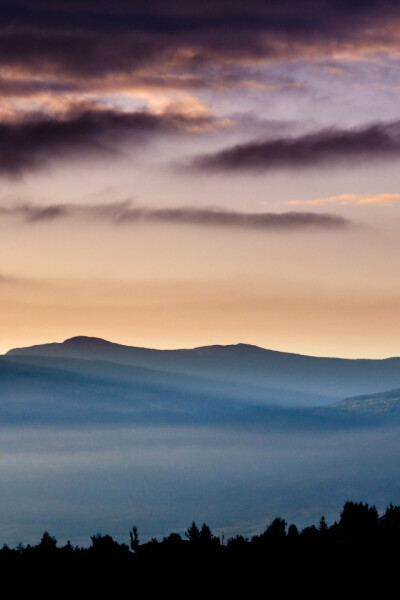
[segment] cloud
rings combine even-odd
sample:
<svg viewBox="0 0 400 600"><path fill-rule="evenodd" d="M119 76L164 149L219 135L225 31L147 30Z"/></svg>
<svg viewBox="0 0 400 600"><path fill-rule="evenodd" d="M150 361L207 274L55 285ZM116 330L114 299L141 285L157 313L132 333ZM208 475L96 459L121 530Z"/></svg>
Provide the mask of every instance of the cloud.
<svg viewBox="0 0 400 600"><path fill-rule="evenodd" d="M166 208L151 208L132 205L130 201L126 201L115 203L91 205L77 204L56 204L45 206L23 203L10 207L0 206L0 216L7 217L17 217L26 222L33 223L55 221L68 218L86 219L91 221L101 220L115 224L146 223L160 223L187 226L201 226L211 228L217 228L269 231L297 231L305 229L344 229L350 226L351 222L342 216L325 213L301 212L292 211L281 213L249 213L232 211L219 208L196 208L188 207Z"/></svg>
<svg viewBox="0 0 400 600"><path fill-rule="evenodd" d="M361 2L357 0L342 2L335 0L287 0L279 3L260 0L216 0L209 2L166 0L154 0L129 2L125 0L87 2L83 1L59 2L20 0L2 3L0 18L0 68L38 74L45 77L73 78L84 86L88 78L104 78L108 75L133 74L152 77L152 85L163 85L164 76L181 85L198 85L198 78L177 79L176 75L201 70L204 65L215 67L222 64L240 64L244 62L309 57L376 52L398 52L398 26L400 19L400 6L393 0Z"/></svg>
<svg viewBox="0 0 400 600"><path fill-rule="evenodd" d="M129 143L132 147L144 145L149 136L165 132L180 132L200 129L216 123L208 114L195 114L167 111L163 113L153 113L146 111L123 112L109 109L101 109L94 106L77 105L64 114L56 115L35 114L27 116L21 121L8 121L0 123L0 174L17 175L27 170L36 169L60 157L78 157L85 154L106 155L120 154L120 142Z"/></svg>
<svg viewBox="0 0 400 600"><path fill-rule="evenodd" d="M0 96L5 97L20 97L39 96L43 94L61 94L77 92L79 89L76 84L59 82L46 79L42 80L25 78L24 77L14 78L0 77Z"/></svg>
<svg viewBox="0 0 400 600"><path fill-rule="evenodd" d="M133 145L143 143L145 130L184 129L185 125L165 115L142 114L142 124L138 124L140 111L128 114L116 108L109 111L84 111L78 116L53 116L65 97L90 99L122 106L134 106L139 98L160 103L160 96L179 96L190 90L194 93L209 88L223 90L283 89L297 92L308 88L304 82L289 78L280 80L278 67L274 76L256 65L302 58L358 57L367 53L387 52L399 55L400 5L395 1L319 0L268 2L261 0L217 0L210 2L167 0L129 0L51 2L47 0L19 0L2 3L0 14L0 98L4 99L0 127L0 173L17 174L46 163L61 155L73 156L85 152L115 154L123 136L131 135ZM23 112L33 107L54 112L52 116L23 117ZM7 120L11 114L20 120L19 126Z"/></svg>
<svg viewBox="0 0 400 600"><path fill-rule="evenodd" d="M12 275L1 273L0 274L0 284L1 286L6 285L12 285L21 283L23 280L20 278Z"/></svg>
<svg viewBox="0 0 400 600"><path fill-rule="evenodd" d="M301 168L324 164L328 164L370 161L374 159L393 158L400 156L400 121L386 124L376 123L361 128L346 130L332 128L296 137L285 137L264 141L252 141L234 146L215 153L206 154L195 159L192 164L196 168L210 171L263 170L285 168Z"/></svg>
<svg viewBox="0 0 400 600"><path fill-rule="evenodd" d="M361 205L372 206L384 206L400 204L400 194L392 193L384 193L380 194L344 194L336 196L306 200L302 201L298 200L292 200L287 202L287 204L294 205L306 205L321 206L329 204L344 205L353 205L357 206Z"/></svg>
<svg viewBox="0 0 400 600"><path fill-rule="evenodd" d="M0 205L0 216L7 217L17 217L28 223L34 223L55 221L67 218L100 219L104 219L115 222L120 221L125 213L131 209L131 203L129 199L121 202L88 205L82 204L53 204L44 206L27 202L14 203L14 205L4 206Z"/></svg>

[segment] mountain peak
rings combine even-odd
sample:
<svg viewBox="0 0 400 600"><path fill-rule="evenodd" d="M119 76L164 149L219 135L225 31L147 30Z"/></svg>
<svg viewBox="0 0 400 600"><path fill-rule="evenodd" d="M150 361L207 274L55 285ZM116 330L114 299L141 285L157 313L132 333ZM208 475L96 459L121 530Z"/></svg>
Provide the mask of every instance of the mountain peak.
<svg viewBox="0 0 400 600"><path fill-rule="evenodd" d="M87 345L96 346L112 344L112 342L107 341L102 338L86 336L74 336L76 337L69 338L65 340L62 343L63 346L89 346Z"/></svg>

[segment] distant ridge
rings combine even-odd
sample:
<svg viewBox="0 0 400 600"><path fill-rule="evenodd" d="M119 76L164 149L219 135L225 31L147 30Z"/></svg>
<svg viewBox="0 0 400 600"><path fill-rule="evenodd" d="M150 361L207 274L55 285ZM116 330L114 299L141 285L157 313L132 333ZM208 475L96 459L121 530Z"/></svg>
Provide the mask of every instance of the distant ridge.
<svg viewBox="0 0 400 600"><path fill-rule="evenodd" d="M10 360L22 357L63 358L90 360L102 360L127 365L171 372L179 374L187 374L249 385L306 392L319 396L323 404L350 396L379 392L383 389L400 388L400 358L376 359L350 359L315 357L270 350L247 344L221 345L204 346L191 349L164 350L126 346L95 337L77 336L68 339L61 343L52 343L10 350L5 356Z"/></svg>
<svg viewBox="0 0 400 600"><path fill-rule="evenodd" d="M56 350L62 352L66 348L93 348L116 348L147 352L167 353L186 352L202 353L213 352L236 352L241 351L269 353L282 356L293 357L306 358L318 360L331 360L349 362L379 362L395 360L400 360L400 357L395 356L381 359L365 358L343 358L323 356L317 356L269 349L253 344L240 342L233 344L213 344L188 348L164 349L152 348L128 345L110 341L100 337L80 335L65 339L63 342L54 342L10 349L5 355L22 354L32 355L32 353L39 353L44 356L43 352Z"/></svg>
<svg viewBox="0 0 400 600"><path fill-rule="evenodd" d="M337 408L349 411L356 412L391 413L396 413L400 412L400 389L394 389L386 391L372 394L350 397L332 406Z"/></svg>
<svg viewBox="0 0 400 600"><path fill-rule="evenodd" d="M60 342L55 342L12 349L7 352L4 356L21 355L29 355L52 356L56 354L59 356L76 356L82 354L81 358L86 358L87 351L98 354L106 352L108 358L108 351L115 353L119 351L129 353L148 353L168 355L178 353L192 353L197 355L220 354L256 353L268 353L286 356L306 356L299 354L294 354L266 349L256 345L242 343L223 345L216 344L189 348L183 348L160 350L162 349L131 346L109 341L99 337L81 336L75 336Z"/></svg>

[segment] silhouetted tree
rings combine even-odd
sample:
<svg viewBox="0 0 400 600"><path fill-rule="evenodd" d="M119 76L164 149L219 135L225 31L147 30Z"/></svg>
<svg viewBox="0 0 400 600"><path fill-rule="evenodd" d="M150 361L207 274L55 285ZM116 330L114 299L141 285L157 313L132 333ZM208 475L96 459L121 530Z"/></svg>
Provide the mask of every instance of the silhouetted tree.
<svg viewBox="0 0 400 600"><path fill-rule="evenodd" d="M24 552L25 548L25 546L20 542L19 542L16 547L16 552L20 554L22 554Z"/></svg>
<svg viewBox="0 0 400 600"><path fill-rule="evenodd" d="M318 541L319 536L319 532L315 525L310 526L306 527L301 531L301 538L302 542L309 546L310 545L316 545Z"/></svg>
<svg viewBox="0 0 400 600"><path fill-rule="evenodd" d="M346 537L357 538L362 538L369 537L376 534L379 521L379 516L375 506L370 506L366 503L359 502L359 503L348 501L344 505L340 515L339 528Z"/></svg>
<svg viewBox="0 0 400 600"><path fill-rule="evenodd" d="M319 532L323 535L327 533L328 529L327 523L325 518L323 514L319 522Z"/></svg>
<svg viewBox="0 0 400 600"><path fill-rule="evenodd" d="M299 536L300 535L297 527L295 524L291 524L288 529L288 532L287 537L288 541L292 542L296 540L298 540Z"/></svg>
<svg viewBox="0 0 400 600"><path fill-rule="evenodd" d="M40 551L47 552L54 552L56 549L57 545L57 541L55 537L50 535L47 531L45 531L42 536L41 540L38 547Z"/></svg>
<svg viewBox="0 0 400 600"><path fill-rule="evenodd" d="M227 543L227 547L233 549L241 549L249 543L249 540L242 535L235 535L237 536L228 539Z"/></svg>
<svg viewBox="0 0 400 600"><path fill-rule="evenodd" d="M168 535L168 536L163 538L163 543L166 544L181 544L183 540L182 539L181 535L178 533L173 532Z"/></svg>
<svg viewBox="0 0 400 600"><path fill-rule="evenodd" d="M396 533L400 531L400 506L394 506L391 502L390 505L386 508L385 512L380 519L380 524L386 529L396 530Z"/></svg>
<svg viewBox="0 0 400 600"><path fill-rule="evenodd" d="M91 536L92 546L92 550L98 554L107 555L111 555L129 551L128 546L124 544L120 544L117 542L108 534L104 535L98 533Z"/></svg>
<svg viewBox="0 0 400 600"><path fill-rule="evenodd" d="M130 532L130 546L132 551L136 553L139 547L139 543L138 530L136 526L135 524Z"/></svg>
<svg viewBox="0 0 400 600"><path fill-rule="evenodd" d="M70 541L71 540L68 540L65 546L61 549L63 553L67 555L71 555L74 553L74 549Z"/></svg>
<svg viewBox="0 0 400 600"><path fill-rule="evenodd" d="M195 522L193 521L190 527L185 531L185 535L191 543L196 543L199 541L200 537L200 531Z"/></svg>
<svg viewBox="0 0 400 600"><path fill-rule="evenodd" d="M286 521L280 517L276 517L270 524L266 529L263 535L266 540L270 543L279 544L285 541L286 535Z"/></svg>
<svg viewBox="0 0 400 600"><path fill-rule="evenodd" d="M199 538L201 542L205 544L210 543L213 541L214 537L211 530L209 526L204 523L203 522L202 529L201 527Z"/></svg>
<svg viewBox="0 0 400 600"><path fill-rule="evenodd" d="M220 547L220 540L218 536L214 536L209 526L203 523L199 536L199 542L202 547Z"/></svg>

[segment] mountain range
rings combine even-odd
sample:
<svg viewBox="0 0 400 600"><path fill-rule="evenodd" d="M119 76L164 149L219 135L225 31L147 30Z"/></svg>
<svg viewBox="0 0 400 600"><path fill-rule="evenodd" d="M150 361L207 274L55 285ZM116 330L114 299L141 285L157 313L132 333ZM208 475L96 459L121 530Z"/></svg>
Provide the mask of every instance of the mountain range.
<svg viewBox="0 0 400 600"><path fill-rule="evenodd" d="M13 349L0 358L0 412L3 422L39 421L88 422L94 421L150 423L193 422L249 424L322 425L363 423L367 420L396 415L400 384L400 357L380 360L321 358L278 352L244 344L176 350L157 350L119 345L102 339L79 336L63 342Z"/></svg>
<svg viewBox="0 0 400 600"><path fill-rule="evenodd" d="M61 358L108 361L119 364L208 378L220 381L239 382L247 385L289 390L293 390L297 393L303 392L312 397L312 404L322 403L326 404L332 399L357 394L366 394L400 386L400 357L379 360L363 359L344 359L315 357L279 352L245 344L222 346L208 346L191 349L173 350L158 350L126 346L109 342L103 339L80 336L69 339L62 343L55 343L10 350L6 355L7 359L14 360L18 357L29 358L29 363L34 358Z"/></svg>

